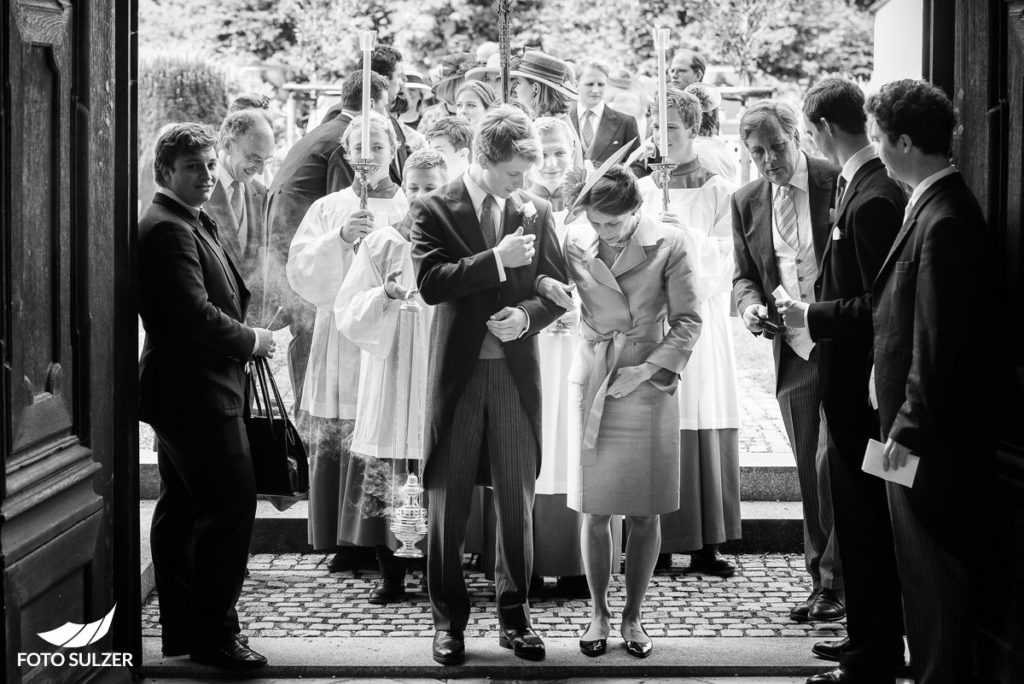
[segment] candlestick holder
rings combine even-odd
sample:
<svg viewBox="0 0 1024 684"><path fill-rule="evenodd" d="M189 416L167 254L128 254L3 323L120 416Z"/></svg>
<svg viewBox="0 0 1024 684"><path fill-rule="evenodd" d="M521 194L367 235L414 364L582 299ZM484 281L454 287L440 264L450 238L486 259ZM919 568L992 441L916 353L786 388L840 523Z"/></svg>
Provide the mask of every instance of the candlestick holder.
<svg viewBox="0 0 1024 684"><path fill-rule="evenodd" d="M381 167L372 159L366 159L364 158L350 163L351 168L359 174L360 186L359 199L360 197L360 209L364 211L367 207L368 191L368 176L379 169Z"/></svg>
<svg viewBox="0 0 1024 684"><path fill-rule="evenodd" d="M655 182L662 190L662 211L667 213L670 202L669 197L669 184L672 170L679 165L672 162L662 161L662 162L648 164L654 170L653 173Z"/></svg>

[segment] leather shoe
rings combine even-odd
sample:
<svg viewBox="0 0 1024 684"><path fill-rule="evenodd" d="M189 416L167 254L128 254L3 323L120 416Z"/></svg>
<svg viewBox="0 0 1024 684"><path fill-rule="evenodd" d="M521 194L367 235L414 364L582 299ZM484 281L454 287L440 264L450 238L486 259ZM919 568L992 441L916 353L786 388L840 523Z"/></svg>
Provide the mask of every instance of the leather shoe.
<svg viewBox="0 0 1024 684"><path fill-rule="evenodd" d="M880 681L886 681L890 682L895 679L891 676L885 677L881 679L871 678L866 678L853 675L851 671L841 666L833 670L811 676L806 680L806 684L876 684Z"/></svg>
<svg viewBox="0 0 1024 684"><path fill-rule="evenodd" d="M261 654L251 649L236 636L227 643L215 648L204 648L192 651L189 657L192 661L224 669L241 671L258 669L267 665L267 659Z"/></svg>
<svg viewBox="0 0 1024 684"><path fill-rule="evenodd" d="M189 655L192 651L191 642L186 639L164 639L162 643L162 654L166 657L177 657ZM241 644L247 646L249 642L248 637L243 634L236 634L235 639Z"/></svg>
<svg viewBox="0 0 1024 684"><path fill-rule="evenodd" d="M736 568L721 556L714 545L709 545L697 552L691 554L691 563L685 571L690 574L700 574L725 578L735 576Z"/></svg>
<svg viewBox="0 0 1024 684"><path fill-rule="evenodd" d="M513 650L516 656L524 659L538 661L544 659L546 653L544 644L540 636L530 626L521 628L503 628L499 638L499 646Z"/></svg>
<svg viewBox="0 0 1024 684"><path fill-rule="evenodd" d="M816 589L808 597L805 601L795 605L790 611L789 615L792 620L799 622L808 622L810 609L817 596L818 592Z"/></svg>
<svg viewBox="0 0 1024 684"><path fill-rule="evenodd" d="M376 605L384 605L397 602L402 601L406 598L406 591L402 583L392 583L385 580L377 582L368 599L368 603Z"/></svg>
<svg viewBox="0 0 1024 684"><path fill-rule="evenodd" d="M837 595L834 590L822 588L810 606L808 617L811 621L832 622L839 621L846 617L846 610L844 605Z"/></svg>
<svg viewBox="0 0 1024 684"><path fill-rule="evenodd" d="M836 640L816 642L812 647L812 652L819 657L828 660L836 662L840 660L841 653L847 648L849 641L848 637Z"/></svg>
<svg viewBox="0 0 1024 684"><path fill-rule="evenodd" d="M566 576L558 578L556 584L556 592L562 597L574 599L588 599L591 597L585 574L579 576Z"/></svg>
<svg viewBox="0 0 1024 684"><path fill-rule="evenodd" d="M627 640L624 640L625 649L629 655L642 659L647 657L653 652L653 641L648 641L644 642ZM643 630L646 636L646 630Z"/></svg>
<svg viewBox="0 0 1024 684"><path fill-rule="evenodd" d="M433 659L441 665L452 665L464 662L465 654L464 636L462 631L437 630L434 635L432 649Z"/></svg>
<svg viewBox="0 0 1024 684"><path fill-rule="evenodd" d="M596 657L604 654L607 649L607 637L595 640L579 640L579 648L582 654L589 657Z"/></svg>

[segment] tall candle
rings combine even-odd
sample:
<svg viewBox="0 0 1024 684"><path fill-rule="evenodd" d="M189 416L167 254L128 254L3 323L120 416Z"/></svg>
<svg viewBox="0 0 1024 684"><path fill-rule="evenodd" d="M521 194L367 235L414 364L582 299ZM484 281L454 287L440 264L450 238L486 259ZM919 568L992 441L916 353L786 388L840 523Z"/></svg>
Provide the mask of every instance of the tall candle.
<svg viewBox="0 0 1024 684"><path fill-rule="evenodd" d="M657 53L658 75L658 94L659 130L658 149L663 161L667 161L667 148L668 140L667 117L667 71L666 54L669 36L669 29L659 27L654 30L654 45Z"/></svg>
<svg viewBox="0 0 1024 684"><path fill-rule="evenodd" d="M376 31L372 30L366 30L361 35L360 41L363 58L362 73L362 115L361 160L368 160L372 159L370 151L370 132L371 90L371 52L375 41Z"/></svg>

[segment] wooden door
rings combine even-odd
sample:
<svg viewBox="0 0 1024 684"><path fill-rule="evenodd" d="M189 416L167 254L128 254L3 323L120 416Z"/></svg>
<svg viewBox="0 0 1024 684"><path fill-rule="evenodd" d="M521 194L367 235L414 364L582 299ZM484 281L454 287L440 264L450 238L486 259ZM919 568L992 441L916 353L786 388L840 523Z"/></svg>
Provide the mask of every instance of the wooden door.
<svg viewBox="0 0 1024 684"><path fill-rule="evenodd" d="M134 358L134 333L124 334L130 308L130 247L132 158L129 72L116 59L133 64L130 32L135 3L9 0L2 10L0 69L4 84L0 146L2 201L2 248L0 252L0 351L3 357L0 408L3 466L0 470L0 552L4 622L5 681L71 682L94 677L127 678L129 671L93 654L138 650L125 623L138 623L138 543L114 534L115 527L131 526L130 493L133 430L134 381L119 358ZM85 631L71 644L60 648L38 636L71 623L87 625L103 619L115 606L114 629ZM134 557L135 593L132 602L130 564ZM126 462L129 471L115 473Z"/></svg>

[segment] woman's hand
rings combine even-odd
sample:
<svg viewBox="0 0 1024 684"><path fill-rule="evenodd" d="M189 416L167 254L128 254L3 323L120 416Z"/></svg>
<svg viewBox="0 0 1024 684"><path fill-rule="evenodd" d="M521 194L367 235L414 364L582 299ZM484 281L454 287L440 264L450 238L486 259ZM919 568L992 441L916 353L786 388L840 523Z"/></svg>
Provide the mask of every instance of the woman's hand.
<svg viewBox="0 0 1024 684"><path fill-rule="evenodd" d="M341 230L341 236L344 241L350 244L362 239L373 230L374 222L373 212L367 210L358 210L352 213Z"/></svg>
<svg viewBox="0 0 1024 684"><path fill-rule="evenodd" d="M607 392L607 396L615 398L621 398L631 393L643 383L651 378L660 367L650 363L645 363L640 365L620 368L617 373Z"/></svg>

